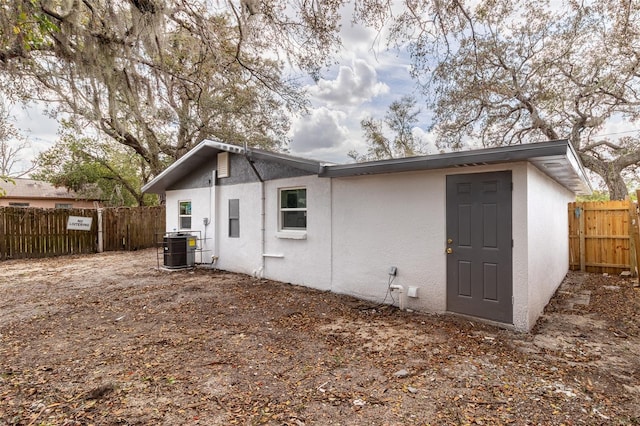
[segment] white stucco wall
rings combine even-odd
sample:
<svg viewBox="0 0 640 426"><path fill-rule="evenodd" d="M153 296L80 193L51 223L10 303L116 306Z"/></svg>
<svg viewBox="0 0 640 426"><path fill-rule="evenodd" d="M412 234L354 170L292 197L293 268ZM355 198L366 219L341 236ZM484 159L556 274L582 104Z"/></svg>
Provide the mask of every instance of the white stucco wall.
<svg viewBox="0 0 640 426"><path fill-rule="evenodd" d="M527 188L528 198L527 208L528 212L527 234L528 238L528 258L527 265L529 310L527 314L527 329L533 327L537 319L564 278L569 268L569 254L567 204L575 199L575 195L545 175L532 165L528 165L528 184Z"/></svg>
<svg viewBox="0 0 640 426"><path fill-rule="evenodd" d="M265 240L265 264L263 274L265 278L302 285L323 290L331 290L331 253L332 248L331 229L331 211L332 207L331 192L331 180L319 178L315 176L300 177L274 180L265 182L265 221L266 225ZM278 191L282 188L294 188L305 187L307 191L307 227L305 239L291 239L278 232Z"/></svg>
<svg viewBox="0 0 640 426"><path fill-rule="evenodd" d="M441 312L446 308L445 287L445 214L444 174L440 172L418 172L341 178L335 178L333 182L333 291L375 301L381 303L387 294L389 278L388 271L391 266L397 267L398 271L394 283L405 287L414 286L419 288L419 298L409 298L407 307L414 309ZM390 303L391 299L387 297L386 302Z"/></svg>
<svg viewBox="0 0 640 426"><path fill-rule="evenodd" d="M530 329L566 273L568 266L568 237L566 203L573 199L573 195L528 163L515 164L327 179L308 176L252 183L167 192L167 231L178 230L178 201L192 200L192 230L199 231L203 238L203 262L209 262L211 254L219 256L217 267L231 271L260 275L266 278L354 296L378 302L391 300L387 295L390 266L399 268L393 284L418 288L418 298L406 298L409 309L440 313L446 311L446 229L445 192L447 175L511 170L514 187L512 195L513 277L513 326L521 331ZM307 229L304 239L287 238L278 231L278 193L280 188L306 187L307 191ZM240 238L229 238L228 233L228 199L240 199ZM262 185L264 185L264 211L265 217L264 254L262 250ZM204 217L211 219L211 225L203 226Z"/></svg>
<svg viewBox="0 0 640 426"><path fill-rule="evenodd" d="M432 312L446 312L446 175L512 170L514 189L512 196L513 258L513 283L514 311L527 312L527 255L526 244L527 204L527 163L516 163L508 166L483 166L431 171L342 178L334 178L333 189L333 291L382 302L387 292L389 266L395 266L399 269L394 284L400 284L406 289L411 286L418 288L418 298L407 297L407 308ZM514 326L524 330L523 321L514 317Z"/></svg>
<svg viewBox="0 0 640 426"><path fill-rule="evenodd" d="M216 255L218 256L217 265L221 269L253 275L260 269L262 260L261 251L261 184L257 182L243 184L218 186L216 196L218 222L216 223L217 247ZM229 237L229 199L239 199L239 238Z"/></svg>

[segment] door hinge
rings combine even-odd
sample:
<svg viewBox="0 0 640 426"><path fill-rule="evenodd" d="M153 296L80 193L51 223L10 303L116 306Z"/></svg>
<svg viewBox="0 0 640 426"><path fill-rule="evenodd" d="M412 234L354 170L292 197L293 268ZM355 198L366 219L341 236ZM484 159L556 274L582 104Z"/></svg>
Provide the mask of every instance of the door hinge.
<svg viewBox="0 0 640 426"><path fill-rule="evenodd" d="M513 249L514 245L514 241L512 238L511 242L511 246Z"/></svg>
<svg viewBox="0 0 640 426"><path fill-rule="evenodd" d="M512 192L514 187L513 182L512 181L511 183L510 181L510 188Z"/></svg>

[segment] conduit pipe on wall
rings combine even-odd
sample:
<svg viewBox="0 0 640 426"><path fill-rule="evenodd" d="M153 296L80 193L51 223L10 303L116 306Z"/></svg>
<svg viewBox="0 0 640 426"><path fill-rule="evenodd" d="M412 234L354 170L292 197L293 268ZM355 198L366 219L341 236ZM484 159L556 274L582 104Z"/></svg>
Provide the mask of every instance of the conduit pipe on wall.
<svg viewBox="0 0 640 426"><path fill-rule="evenodd" d="M208 217L203 219L204 231L204 237L202 243L202 248L203 250L200 255L201 259L201 263L205 263L204 256L204 249L208 246L207 239L207 227L211 224L212 218L212 209L213 197L212 195L214 185L215 187L216 172L217 171L213 170L211 176L208 181L209 188L208 195L209 199L208 201L209 213ZM214 263L215 265L214 256L217 260L217 254L215 251L218 247L214 247L214 252L211 257L212 259L211 263L213 267ZM215 231L214 236L215 238ZM215 246L215 240L214 243Z"/></svg>
<svg viewBox="0 0 640 426"><path fill-rule="evenodd" d="M265 210L265 197L266 199L265 190L265 185L264 180L256 168L254 163L249 156L250 152L245 145L245 157L254 172L254 173L260 182L261 192L261 205L260 209L261 219L261 265L259 269L254 272L254 276L257 278L261 278L264 276L265 264L265 258L264 254L266 249L265 236L266 231L265 229L266 225Z"/></svg>
<svg viewBox="0 0 640 426"><path fill-rule="evenodd" d="M396 290L398 290L399 296L399 309L401 310L405 310L406 308L406 294L404 289L403 286L396 284L391 284L389 287L391 291Z"/></svg>

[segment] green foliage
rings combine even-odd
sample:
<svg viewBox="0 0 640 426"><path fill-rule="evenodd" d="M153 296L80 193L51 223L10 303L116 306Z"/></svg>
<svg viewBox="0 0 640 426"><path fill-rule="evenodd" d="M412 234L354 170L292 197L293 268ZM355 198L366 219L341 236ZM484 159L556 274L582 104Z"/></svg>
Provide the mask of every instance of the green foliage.
<svg viewBox="0 0 640 426"><path fill-rule="evenodd" d="M583 202L594 201L608 201L610 200L608 192L599 190L594 190L591 195L587 196L579 196L577 197L577 201Z"/></svg>
<svg viewBox="0 0 640 426"><path fill-rule="evenodd" d="M57 186L63 186L71 189L86 197L103 199L105 204L109 206L122 206L151 205L157 203L157 197L150 195L144 196L139 192L142 185L141 164L139 157L135 156L131 150L114 143L109 143L101 140L84 137L76 138L72 127L66 127L63 135L53 147L39 155L38 162L40 168L38 172L31 175L36 179L48 181Z"/></svg>
<svg viewBox="0 0 640 426"><path fill-rule="evenodd" d="M110 138L140 160L140 174L146 178L160 173L167 164L179 158L205 138L215 138L231 143L279 150L286 143L289 124L287 110L303 110L308 103L296 82L283 77L284 57L315 75L328 58L331 47L337 45L340 1L319 8L314 2L287 2L294 12L277 0L252 1L253 11L232 1L216 3L214 8L206 0L153 2L149 1L66 1L16 0L0 6L0 89L22 99L50 102L50 111L58 117L68 117L83 128ZM79 179L65 172L73 185Z"/></svg>
<svg viewBox="0 0 640 426"><path fill-rule="evenodd" d="M26 51L41 50L51 46L53 42L51 34L60 33L60 28L53 22L49 16L39 11L39 1L31 0L28 4L17 4L19 12L16 16L16 20L13 29L13 33L17 39L22 41L22 48Z"/></svg>

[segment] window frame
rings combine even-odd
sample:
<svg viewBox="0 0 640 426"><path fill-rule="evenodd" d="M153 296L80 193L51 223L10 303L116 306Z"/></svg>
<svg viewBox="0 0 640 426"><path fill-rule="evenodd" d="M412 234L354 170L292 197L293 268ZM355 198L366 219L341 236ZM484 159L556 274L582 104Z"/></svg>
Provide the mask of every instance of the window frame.
<svg viewBox="0 0 640 426"><path fill-rule="evenodd" d="M178 200L178 228L181 230L192 230L192 217L193 219L192 200ZM189 213L184 215L182 212L182 207L183 203L188 203L189 207L188 209ZM189 218L189 226L187 227L183 226L183 218Z"/></svg>
<svg viewBox="0 0 640 426"><path fill-rule="evenodd" d="M296 238L295 235L302 236L306 236L308 225L307 221L308 217L307 213L308 211L308 194L306 186L296 186L294 187L288 187L278 188L278 225L279 237L285 238L290 234L292 238ZM282 207L282 195L287 191L298 191L303 189L305 192L305 207ZM286 227L284 223L284 216L286 212L304 212L305 226L303 227Z"/></svg>

